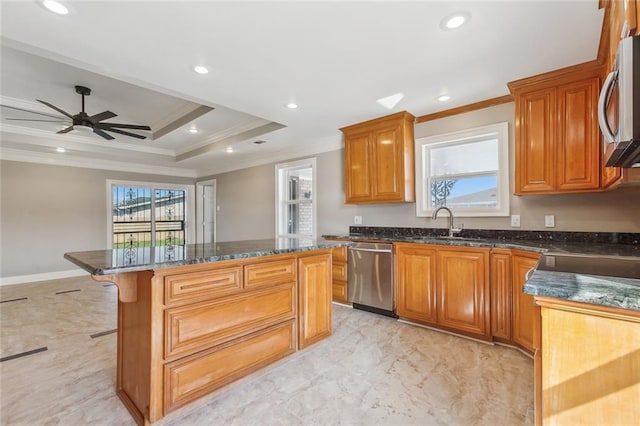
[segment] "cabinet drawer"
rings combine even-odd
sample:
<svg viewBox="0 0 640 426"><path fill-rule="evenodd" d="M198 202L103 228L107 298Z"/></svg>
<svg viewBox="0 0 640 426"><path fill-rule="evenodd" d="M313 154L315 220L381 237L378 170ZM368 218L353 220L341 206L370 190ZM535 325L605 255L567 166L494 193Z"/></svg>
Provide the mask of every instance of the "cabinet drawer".
<svg viewBox="0 0 640 426"><path fill-rule="evenodd" d="M332 285L332 300L336 302L343 303L348 303L347 287L346 283L338 283L334 281Z"/></svg>
<svg viewBox="0 0 640 426"><path fill-rule="evenodd" d="M260 328L294 317L296 313L295 287L292 283L246 293L211 302L168 309L165 312L165 358L173 358L177 355L204 349L250 333Z"/></svg>
<svg viewBox="0 0 640 426"><path fill-rule="evenodd" d="M248 265L244 266L245 278L245 287L249 288L263 285L278 284L278 283L291 282L296 280L296 274L295 259L290 258L267 262Z"/></svg>
<svg viewBox="0 0 640 426"><path fill-rule="evenodd" d="M206 300L230 294L241 290L242 286L241 266L196 272L185 274L166 276L164 280L165 284L165 292L164 301L166 305L176 304L180 302L187 301L191 302L201 300Z"/></svg>
<svg viewBox="0 0 640 426"><path fill-rule="evenodd" d="M347 260L347 247L335 247L331 249L333 262L346 262Z"/></svg>
<svg viewBox="0 0 640 426"><path fill-rule="evenodd" d="M290 320L230 342L226 344L165 365L164 370L164 408L165 414L183 405L277 360L295 352L295 320Z"/></svg>
<svg viewBox="0 0 640 426"><path fill-rule="evenodd" d="M332 278L335 280L347 281L347 264L345 263L333 263L332 266Z"/></svg>

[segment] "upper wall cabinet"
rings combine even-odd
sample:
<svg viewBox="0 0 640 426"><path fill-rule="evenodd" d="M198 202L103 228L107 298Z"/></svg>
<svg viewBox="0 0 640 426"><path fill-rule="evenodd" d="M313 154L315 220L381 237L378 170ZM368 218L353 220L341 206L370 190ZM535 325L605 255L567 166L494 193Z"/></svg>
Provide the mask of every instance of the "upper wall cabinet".
<svg viewBox="0 0 640 426"><path fill-rule="evenodd" d="M401 112L395 114L342 128L345 144L345 183L346 203L376 203L415 202L414 171L414 116L406 112Z"/></svg>
<svg viewBox="0 0 640 426"><path fill-rule="evenodd" d="M597 121L596 109L601 78L605 70L602 65L594 61L509 83L509 87L514 97L516 107L515 130L516 147L515 176L515 191L516 195L588 192L601 191L601 139Z"/></svg>

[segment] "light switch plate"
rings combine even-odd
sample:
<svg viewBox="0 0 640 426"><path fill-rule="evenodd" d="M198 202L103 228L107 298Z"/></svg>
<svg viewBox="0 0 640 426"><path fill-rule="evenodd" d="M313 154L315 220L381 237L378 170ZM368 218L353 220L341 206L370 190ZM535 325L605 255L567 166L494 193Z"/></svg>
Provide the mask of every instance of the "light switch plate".
<svg viewBox="0 0 640 426"><path fill-rule="evenodd" d="M359 225L363 224L362 223L362 216L360 216L356 215L355 217L354 215L354 224Z"/></svg>
<svg viewBox="0 0 640 426"><path fill-rule="evenodd" d="M551 227L551 228L555 227L555 216L553 215L545 215L545 227Z"/></svg>
<svg viewBox="0 0 640 426"><path fill-rule="evenodd" d="M521 225L520 219L520 215L511 215L511 227L520 227Z"/></svg>

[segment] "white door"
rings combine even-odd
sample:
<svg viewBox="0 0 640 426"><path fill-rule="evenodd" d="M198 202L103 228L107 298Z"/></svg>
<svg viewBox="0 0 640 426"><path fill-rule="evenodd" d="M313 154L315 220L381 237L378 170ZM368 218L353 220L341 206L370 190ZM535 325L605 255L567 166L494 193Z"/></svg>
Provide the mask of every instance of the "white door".
<svg viewBox="0 0 640 426"><path fill-rule="evenodd" d="M197 243L210 243L216 241L216 180L197 182L197 233Z"/></svg>

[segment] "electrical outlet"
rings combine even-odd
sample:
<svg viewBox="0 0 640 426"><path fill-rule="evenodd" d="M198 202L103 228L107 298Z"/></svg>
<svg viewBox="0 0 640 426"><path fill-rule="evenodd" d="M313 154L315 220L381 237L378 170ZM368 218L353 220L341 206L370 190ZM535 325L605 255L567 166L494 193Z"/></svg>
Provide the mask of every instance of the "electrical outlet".
<svg viewBox="0 0 640 426"><path fill-rule="evenodd" d="M511 215L511 227L520 227L521 225L520 219L520 215Z"/></svg>
<svg viewBox="0 0 640 426"><path fill-rule="evenodd" d="M551 228L555 227L555 216L553 215L545 215L545 227L549 227Z"/></svg>
<svg viewBox="0 0 640 426"><path fill-rule="evenodd" d="M354 215L354 224L359 225L363 224L362 223L362 216L360 216L356 215L355 217Z"/></svg>

